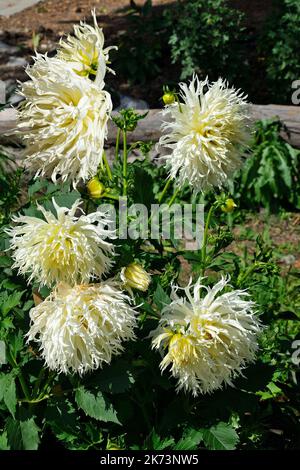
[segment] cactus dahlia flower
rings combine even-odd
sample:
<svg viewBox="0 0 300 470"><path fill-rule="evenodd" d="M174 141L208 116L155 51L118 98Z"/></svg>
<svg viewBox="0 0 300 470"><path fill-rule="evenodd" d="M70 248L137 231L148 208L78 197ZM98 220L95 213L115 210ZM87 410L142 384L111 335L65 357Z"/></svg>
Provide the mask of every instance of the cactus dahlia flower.
<svg viewBox="0 0 300 470"><path fill-rule="evenodd" d="M80 282L89 282L90 278L99 277L111 267L112 261L110 257L114 252L113 245L105 240L106 236L113 237L113 233L105 228L109 223L106 214L99 211L86 215L82 214L76 217L75 213L80 204L80 200L75 201L71 209L58 206L53 199L53 204L57 214L56 216L42 207L38 206L43 215L45 220L36 217L20 216L14 216L12 220L16 225L6 231L12 236L11 247L14 251L13 255L14 261L13 268L18 268L20 274L30 273L29 282L34 279L42 285L50 286L54 283L62 281L72 284Z"/></svg>
<svg viewBox="0 0 300 470"><path fill-rule="evenodd" d="M54 182L61 176L62 181L71 180L75 187L80 179L87 180L96 173L98 165L102 160L104 143L107 133L107 124L112 108L112 104L110 94L90 80L79 77L69 69L68 64L55 58L48 58L47 56L37 55L34 65L26 69L30 80L22 84L20 93L25 99L18 112L17 131L22 134L26 147L25 155L28 168L36 172L35 176L50 176Z"/></svg>
<svg viewBox="0 0 300 470"><path fill-rule="evenodd" d="M40 343L41 354L50 369L65 373L72 372L84 373L110 363L113 355L120 354L123 350L122 342L134 339L134 328L136 324L136 312L128 303L128 297L111 282L107 281L99 284L79 285L72 287L66 284L59 284L52 294L41 303L30 310L31 325L28 334L28 341L34 340Z"/></svg>
<svg viewBox="0 0 300 470"><path fill-rule="evenodd" d="M66 40L61 39L57 57L62 60L69 62L72 69L80 76L85 76L96 75L99 83L103 81L107 69L108 71L113 72L110 68L107 68L107 63L109 63L109 53L111 49L117 49L116 45L104 48L104 40L103 29L98 27L95 11L92 11L94 26L89 25L84 22L80 22L80 25L74 25L74 35L68 35Z"/></svg>
<svg viewBox="0 0 300 470"><path fill-rule="evenodd" d="M178 389L189 391L195 396L201 393L211 392L221 387L224 383L232 385L232 379L241 373L247 362L253 361L258 347L257 342L257 337L261 330L261 325L254 312L254 303L248 299L248 293L239 289L224 293L220 293L228 283L228 279L222 278L212 289L201 285L202 280L200 277L194 286L189 285L184 290L186 296L182 297L177 296L178 287L172 287L172 302L164 308L158 328L151 333L153 348L160 350L163 356L160 367L163 371L169 367L172 374L178 381ZM206 295L200 296L201 291L206 290Z"/></svg>
<svg viewBox="0 0 300 470"><path fill-rule="evenodd" d="M163 123L162 128L166 133L160 139L159 144L171 150L170 154L166 157L167 165L170 169L170 177L177 180L179 186L189 183L195 192L204 191L217 187L223 186L234 171L238 169L241 163L241 151L249 141L249 127L248 106L246 102L246 97L233 88L229 88L226 82L221 79L211 84L206 80L200 81L195 75L189 85L180 83L182 103L176 101L163 110L163 116L168 116L169 121Z"/></svg>

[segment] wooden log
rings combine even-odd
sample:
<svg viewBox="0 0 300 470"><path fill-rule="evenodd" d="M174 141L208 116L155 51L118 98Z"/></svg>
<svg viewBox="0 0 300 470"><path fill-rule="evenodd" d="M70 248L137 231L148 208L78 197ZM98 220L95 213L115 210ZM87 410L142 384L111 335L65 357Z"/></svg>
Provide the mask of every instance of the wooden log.
<svg viewBox="0 0 300 470"><path fill-rule="evenodd" d="M292 145L300 148L300 106L263 105L251 105L251 113L253 120L257 120L269 118L277 118L282 121L289 131L290 135L283 134L283 137ZM158 109L151 109L146 118L140 121L135 131L128 135L128 142L139 140L150 141L157 141L161 134L160 128L162 121L161 115ZM15 124L16 114L15 110L12 108L0 112L0 142L9 141L9 138L5 137L5 133L14 128ZM117 129L114 123L110 121L109 126L107 145L114 145Z"/></svg>

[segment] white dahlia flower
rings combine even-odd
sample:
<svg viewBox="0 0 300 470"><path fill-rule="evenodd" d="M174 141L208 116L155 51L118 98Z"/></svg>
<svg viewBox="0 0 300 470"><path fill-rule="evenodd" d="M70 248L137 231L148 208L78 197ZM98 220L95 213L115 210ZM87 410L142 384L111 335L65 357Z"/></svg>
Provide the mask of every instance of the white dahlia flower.
<svg viewBox="0 0 300 470"><path fill-rule="evenodd" d="M105 213L99 211L86 215L82 214L77 217L75 214L81 201L77 200L70 209L63 207L59 207L53 198L53 203L57 216L38 205L38 209L42 212L45 220L39 218L26 216L15 216L11 219L17 224L6 231L12 237L11 246L13 250L14 268L18 268L20 274L31 273L28 282L34 279L42 285L50 286L54 283L62 281L72 284L80 282L89 282L90 278L99 277L111 267L112 263L111 257L114 252L113 245L104 239L108 237L114 237L114 233L106 228L110 221Z"/></svg>
<svg viewBox="0 0 300 470"><path fill-rule="evenodd" d="M241 152L248 142L250 133L249 128L248 105L244 96L233 88L229 88L226 82L221 79L211 84L207 81L199 81L198 77L194 76L189 86L184 83L180 84L181 91L180 96L183 102L170 104L162 112L164 116L168 116L168 122L163 122L162 129L167 133L160 138L159 144L171 150L170 154L166 158L167 165L170 169L170 177L177 180L178 185L182 186L186 183L190 184L195 192L205 191L215 187L221 187L241 165Z"/></svg>
<svg viewBox="0 0 300 470"><path fill-rule="evenodd" d="M102 83L107 69L111 72L114 72L106 66L109 62L109 53L111 49L118 49L114 46L104 48L104 40L103 29L98 27L95 11L92 11L94 26L89 25L84 22L80 22L80 25L74 25L74 35L68 35L66 40L61 39L57 56L58 58L68 62L73 70L80 76L84 76L97 75L97 82Z"/></svg>
<svg viewBox="0 0 300 470"><path fill-rule="evenodd" d="M164 308L158 328L151 333L153 348L160 350L164 356L160 366L163 371L169 367L172 374L178 381L178 390L183 389L194 394L210 392L221 387L223 383L232 385L231 380L240 374L246 363L254 360L257 344L257 336L260 332L261 326L253 311L254 303L247 299L248 295L246 291L236 290L219 294L228 283L229 279L223 278L212 288L201 285L202 280L200 277L194 286L188 285L184 290L186 295L182 297L177 296L178 286L172 288L172 302ZM202 298L200 292L204 289L208 292Z"/></svg>
<svg viewBox="0 0 300 470"><path fill-rule="evenodd" d="M65 373L74 372L81 374L93 369L100 367L105 363L110 364L113 355L123 352L122 342L134 339L134 328L136 324L136 312L128 303L129 298L110 281L98 284L78 285L71 287L66 284L59 284L53 293L41 303L30 310L31 325L28 334L28 341L34 340L39 342L42 356L50 369Z"/></svg>
<svg viewBox="0 0 300 470"><path fill-rule="evenodd" d="M89 80L80 77L70 70L65 62L57 59L41 55L37 55L33 66L27 68L27 73L31 80L22 84L20 93L25 99L18 112L17 131L22 134L26 147L25 153L27 167L36 172L35 176L50 176L54 182L61 176L62 181L71 180L75 186L80 179L87 180L96 173L99 164L102 160L104 143L107 133L107 124L112 108L111 95Z"/></svg>

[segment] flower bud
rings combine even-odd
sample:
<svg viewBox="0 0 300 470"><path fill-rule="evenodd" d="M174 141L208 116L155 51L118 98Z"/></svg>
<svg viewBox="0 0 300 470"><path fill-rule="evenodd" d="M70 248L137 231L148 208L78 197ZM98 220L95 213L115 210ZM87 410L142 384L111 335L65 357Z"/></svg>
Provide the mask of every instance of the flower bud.
<svg viewBox="0 0 300 470"><path fill-rule="evenodd" d="M87 184L87 188L89 196L94 199L98 199L103 195L105 191L105 187L104 186L99 180L97 177L93 177Z"/></svg>
<svg viewBox="0 0 300 470"><path fill-rule="evenodd" d="M142 266L134 262L129 265L125 268L123 268L121 276L126 288L139 290L145 292L148 288L151 281L150 275L146 272Z"/></svg>
<svg viewBox="0 0 300 470"><path fill-rule="evenodd" d="M164 93L163 97L162 98L165 105L169 105L174 103L176 98L175 97L174 93L173 93L169 91L169 92Z"/></svg>
<svg viewBox="0 0 300 470"><path fill-rule="evenodd" d="M229 198L230 199L226 199L225 204L224 203L221 207L221 210L226 213L230 213L233 212L234 208L237 207L233 199Z"/></svg>

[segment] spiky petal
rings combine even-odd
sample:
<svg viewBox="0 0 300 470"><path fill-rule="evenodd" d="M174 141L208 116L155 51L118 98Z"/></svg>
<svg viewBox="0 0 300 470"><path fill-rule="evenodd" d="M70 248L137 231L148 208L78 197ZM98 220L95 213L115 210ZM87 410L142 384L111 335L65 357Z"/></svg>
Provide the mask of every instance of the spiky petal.
<svg viewBox="0 0 300 470"><path fill-rule="evenodd" d="M11 246L15 262L12 268L18 268L20 274L30 274L28 282L34 280L43 285L51 286L55 283L63 281L72 284L80 282L89 282L90 278L98 278L112 266L113 245L104 238L114 237L114 233L106 228L110 222L105 213L99 211L86 215L75 215L82 201L77 200L70 209L63 207L59 207L53 198L53 204L56 211L56 216L42 207L38 206L43 215L45 220L36 217L22 216L15 216L11 219L16 225L6 231L12 237Z"/></svg>
<svg viewBox="0 0 300 470"><path fill-rule="evenodd" d="M169 367L172 374L178 381L178 389L189 391L195 396L201 393L211 392L219 388L224 384L232 385L232 379L241 373L246 364L254 360L256 351L258 347L257 337L261 330L261 325L254 311L254 303L248 299L249 294L241 290L233 290L220 294L223 289L228 285L229 279L223 278L211 289L203 285L200 277L194 286L189 285L185 288L183 297L178 296L178 286L172 287L172 302L164 308L158 328L152 332L152 340L153 348L160 350L163 356L161 363L162 372Z"/></svg>
<svg viewBox="0 0 300 470"><path fill-rule="evenodd" d="M221 79L211 84L207 80L201 81L195 75L189 85L180 83L181 94L180 92L181 103L175 102L164 109L162 113L169 119L163 123L162 129L166 133L160 138L159 145L167 148L169 152L166 157L167 166L170 170L170 175L181 188L187 182L195 192L201 192L225 185L242 163L241 153L249 141L249 112L246 97L233 88L229 88L226 82Z"/></svg>
<svg viewBox="0 0 300 470"><path fill-rule="evenodd" d="M63 181L71 181L75 187L80 179L87 180L96 173L98 166L102 161L103 156L104 142L107 135L107 125L112 109L111 95L89 79L79 77L69 67L67 63L56 58L49 58L45 55L37 54L34 65L26 70L30 80L22 84L20 94L26 99L18 111L17 127L16 132L22 135L26 147L25 154L27 167L35 173L35 177L42 176L50 176L55 183L58 177Z"/></svg>
<svg viewBox="0 0 300 470"><path fill-rule="evenodd" d="M120 354L123 350L122 342L135 339L134 330L136 323L136 311L128 304L129 298L111 282L107 281L101 284L79 285L72 287L65 284L59 284L53 293L45 301L30 310L31 325L28 334L28 341L37 341L40 346L41 355L50 369L65 373L76 372L81 375L90 370L96 369L110 363L114 355Z"/></svg>

